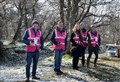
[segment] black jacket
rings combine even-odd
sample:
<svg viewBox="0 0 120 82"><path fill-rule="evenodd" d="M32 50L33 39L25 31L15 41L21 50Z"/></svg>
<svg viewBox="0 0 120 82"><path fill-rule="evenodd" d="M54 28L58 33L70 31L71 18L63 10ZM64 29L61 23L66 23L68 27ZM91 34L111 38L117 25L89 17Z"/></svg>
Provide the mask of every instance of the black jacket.
<svg viewBox="0 0 120 82"><path fill-rule="evenodd" d="M75 33L72 33L70 39L71 44L72 42L72 46L78 47L82 45L76 44L76 43L73 38L75 37Z"/></svg>

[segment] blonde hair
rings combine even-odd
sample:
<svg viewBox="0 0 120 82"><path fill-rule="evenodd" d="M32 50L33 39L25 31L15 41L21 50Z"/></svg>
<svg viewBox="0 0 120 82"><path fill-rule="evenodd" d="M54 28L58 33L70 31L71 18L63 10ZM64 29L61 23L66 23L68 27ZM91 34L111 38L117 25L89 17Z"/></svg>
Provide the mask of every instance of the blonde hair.
<svg viewBox="0 0 120 82"><path fill-rule="evenodd" d="M72 31L75 32L76 32L77 28L77 25L79 25L79 23L76 23L73 28Z"/></svg>

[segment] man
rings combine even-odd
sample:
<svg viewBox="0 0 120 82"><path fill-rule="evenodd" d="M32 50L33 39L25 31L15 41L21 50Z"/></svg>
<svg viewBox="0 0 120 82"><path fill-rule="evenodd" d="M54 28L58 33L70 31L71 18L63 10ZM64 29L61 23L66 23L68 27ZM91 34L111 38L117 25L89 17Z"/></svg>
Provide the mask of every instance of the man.
<svg viewBox="0 0 120 82"><path fill-rule="evenodd" d="M54 53L55 55L54 59L55 58L54 66L55 66L54 70L56 74L62 74L63 73L60 69L61 65L62 57L63 54L66 49L66 45L67 41L66 36L67 35L66 31L63 26L63 22L59 21L61 22L58 22L57 28L53 30L52 37L51 35L51 40L53 44L53 47L55 51Z"/></svg>
<svg viewBox="0 0 120 82"><path fill-rule="evenodd" d="M32 27L28 28L23 37L23 41L26 45L26 53L27 51L26 61L27 65L26 63L26 78L27 78L25 82L29 82L30 80L30 70L31 62L33 62L32 73L32 79L41 79L37 77L36 78L36 73L38 60L40 55L41 50L43 47L43 43L41 31L38 29L39 25L38 21L37 20L33 20L32 23Z"/></svg>
<svg viewBox="0 0 120 82"><path fill-rule="evenodd" d="M82 57L81 63L82 61L82 65L84 68L85 62L85 52L87 45L87 31L85 27L85 22L81 22L80 25L80 29L83 40L83 44L82 49L83 49L82 54L81 58Z"/></svg>
<svg viewBox="0 0 120 82"><path fill-rule="evenodd" d="M88 51L89 55L87 59L87 67L89 67L90 58L91 58L93 51L95 55L94 63L94 67L96 67L96 65L98 57L99 52L100 40L100 35L96 30L96 26L94 25L92 25L90 31L88 33Z"/></svg>

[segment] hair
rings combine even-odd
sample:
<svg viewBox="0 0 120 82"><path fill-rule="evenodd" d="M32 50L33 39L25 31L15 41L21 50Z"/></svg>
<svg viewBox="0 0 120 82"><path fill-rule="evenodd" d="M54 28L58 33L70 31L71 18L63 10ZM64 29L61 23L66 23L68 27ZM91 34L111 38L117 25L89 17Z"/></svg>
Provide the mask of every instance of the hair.
<svg viewBox="0 0 120 82"><path fill-rule="evenodd" d="M72 30L73 32L79 36L80 41L83 41L82 34L81 36L81 31L77 31L77 25L79 25L78 21L74 26Z"/></svg>
<svg viewBox="0 0 120 82"><path fill-rule="evenodd" d="M73 28L72 31L76 33L77 27L78 24L79 26L79 23L76 23Z"/></svg>

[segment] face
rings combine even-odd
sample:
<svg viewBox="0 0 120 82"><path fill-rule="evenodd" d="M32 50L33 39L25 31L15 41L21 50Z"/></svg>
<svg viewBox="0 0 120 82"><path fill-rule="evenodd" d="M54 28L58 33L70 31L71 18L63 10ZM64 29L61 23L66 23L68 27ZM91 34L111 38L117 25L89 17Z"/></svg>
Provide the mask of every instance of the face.
<svg viewBox="0 0 120 82"><path fill-rule="evenodd" d="M96 31L96 27L95 26L91 28L91 30Z"/></svg>
<svg viewBox="0 0 120 82"><path fill-rule="evenodd" d="M58 26L58 28L63 29L63 23L59 23Z"/></svg>
<svg viewBox="0 0 120 82"><path fill-rule="evenodd" d="M39 27L38 24L34 23L36 24L33 24L34 29L35 28L38 28Z"/></svg>
<svg viewBox="0 0 120 82"><path fill-rule="evenodd" d="M81 29L85 27L85 25L84 24L80 24L80 27Z"/></svg>

